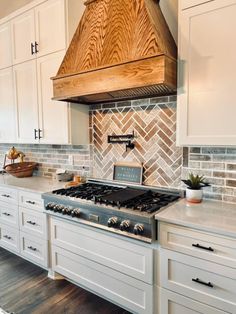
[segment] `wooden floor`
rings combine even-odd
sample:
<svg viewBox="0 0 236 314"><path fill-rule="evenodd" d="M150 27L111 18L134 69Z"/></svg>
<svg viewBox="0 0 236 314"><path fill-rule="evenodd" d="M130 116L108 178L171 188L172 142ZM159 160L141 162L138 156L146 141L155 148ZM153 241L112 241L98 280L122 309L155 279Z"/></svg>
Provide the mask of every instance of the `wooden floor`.
<svg viewBox="0 0 236 314"><path fill-rule="evenodd" d="M0 308L2 307L6 311L13 312L17 314L103 314L128 314L128 312L102 299L97 296L82 289L72 284L65 280L54 281L47 278L47 272L36 266L5 250L0 247Z"/></svg>

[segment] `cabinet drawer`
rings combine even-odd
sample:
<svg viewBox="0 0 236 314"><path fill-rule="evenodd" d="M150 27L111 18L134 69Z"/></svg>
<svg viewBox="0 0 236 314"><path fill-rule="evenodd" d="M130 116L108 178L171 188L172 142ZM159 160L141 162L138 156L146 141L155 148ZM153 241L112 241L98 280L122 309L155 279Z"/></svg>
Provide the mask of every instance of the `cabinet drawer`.
<svg viewBox="0 0 236 314"><path fill-rule="evenodd" d="M142 244L138 245L124 240L118 239L113 236L98 232L91 228L83 226L79 224L68 223L54 218L50 218L51 226L51 240L53 244L84 257L116 270L140 280L152 284L153 280L153 249L142 246Z"/></svg>
<svg viewBox="0 0 236 314"><path fill-rule="evenodd" d="M12 204L8 204L4 202L0 202L0 222L7 224L13 227L18 228L18 209L17 205Z"/></svg>
<svg viewBox="0 0 236 314"><path fill-rule="evenodd" d="M0 201L2 201L13 204L17 204L18 202L18 194L17 190L12 189L3 187L0 187Z"/></svg>
<svg viewBox="0 0 236 314"><path fill-rule="evenodd" d="M27 208L34 209L39 211L43 211L43 201L41 197L41 194L27 192L21 191L19 191L19 205Z"/></svg>
<svg viewBox="0 0 236 314"><path fill-rule="evenodd" d="M215 235L212 234L174 225L162 223L160 223L160 230L159 235L160 239L160 243L162 247L166 248L194 256L224 265L236 268L236 239Z"/></svg>
<svg viewBox="0 0 236 314"><path fill-rule="evenodd" d="M20 221L20 229L25 232L27 232L33 235L43 237L41 238L47 239L46 217L46 215L42 213L32 210L20 207L19 209Z"/></svg>
<svg viewBox="0 0 236 314"><path fill-rule="evenodd" d="M164 289L161 289L160 294L160 299L161 309L160 314L228 314L228 313L206 305L180 295Z"/></svg>
<svg viewBox="0 0 236 314"><path fill-rule="evenodd" d="M153 289L152 285L147 284L113 270L109 268L78 255L72 253L55 246L52 246L52 266L53 270L63 275L84 287L95 292L109 300L113 301L130 310L132 313L149 314L153 313L152 309Z"/></svg>
<svg viewBox="0 0 236 314"><path fill-rule="evenodd" d="M41 239L20 231L20 251L21 255L34 262L45 267L49 266L48 265L48 241Z"/></svg>
<svg viewBox="0 0 236 314"><path fill-rule="evenodd" d="M169 250L161 249L161 286L165 288L184 295L206 304L226 311L235 313L236 309L236 270L231 268L216 264L207 261L171 251Z"/></svg>
<svg viewBox="0 0 236 314"><path fill-rule="evenodd" d="M0 246L1 246L14 252L19 252L19 231L16 229L10 227L1 223L0 226Z"/></svg>

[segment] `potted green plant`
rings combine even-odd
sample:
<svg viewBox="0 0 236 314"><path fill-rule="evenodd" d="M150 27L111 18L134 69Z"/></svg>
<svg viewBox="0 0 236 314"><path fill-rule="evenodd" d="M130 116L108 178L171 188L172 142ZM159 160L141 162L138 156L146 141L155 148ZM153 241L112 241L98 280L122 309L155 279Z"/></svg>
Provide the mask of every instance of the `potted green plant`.
<svg viewBox="0 0 236 314"><path fill-rule="evenodd" d="M195 175L192 173L190 173L188 179L186 180L181 180L187 185L186 192L186 198L188 202L195 203L199 203L202 201L203 193L202 188L210 185L210 184L206 182L204 176Z"/></svg>

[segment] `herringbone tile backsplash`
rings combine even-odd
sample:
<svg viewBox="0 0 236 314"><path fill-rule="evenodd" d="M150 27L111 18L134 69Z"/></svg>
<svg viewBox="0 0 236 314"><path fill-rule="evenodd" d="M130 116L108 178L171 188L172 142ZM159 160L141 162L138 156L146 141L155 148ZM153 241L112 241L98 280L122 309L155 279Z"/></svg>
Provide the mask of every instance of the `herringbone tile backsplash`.
<svg viewBox="0 0 236 314"><path fill-rule="evenodd" d="M182 159L182 149L176 147L175 143L176 139L176 105L174 96L163 97L111 104L97 105L92 108L91 119L91 124L93 127L92 141L93 145L93 173L95 177L106 179L112 179L113 163L119 161L129 161L142 162L144 167L144 184L149 185L175 187L179 187L180 182ZM126 151L125 144L108 144L108 135L132 134L133 130L135 135L135 149Z"/></svg>
<svg viewBox="0 0 236 314"><path fill-rule="evenodd" d="M144 184L151 185L177 188L181 186L181 178L186 178L190 171L205 176L212 185L204 190L204 197L219 200L236 203L236 149L227 147L203 147L179 148L175 146L176 130L176 96L171 96L109 104L93 105L90 109L90 140L92 145L83 146L79 145L39 145L15 144L16 148L26 153L26 160L39 162L39 167L35 175L55 178L56 169L64 168L75 173L89 177L112 179L113 164L117 161L134 161L142 162L144 166ZM107 135L132 133L134 131L135 137L135 149L127 152L125 150L125 145L117 144L107 144ZM5 153L13 144L0 144L0 166L3 162ZM73 155L74 165L69 163L69 155Z"/></svg>

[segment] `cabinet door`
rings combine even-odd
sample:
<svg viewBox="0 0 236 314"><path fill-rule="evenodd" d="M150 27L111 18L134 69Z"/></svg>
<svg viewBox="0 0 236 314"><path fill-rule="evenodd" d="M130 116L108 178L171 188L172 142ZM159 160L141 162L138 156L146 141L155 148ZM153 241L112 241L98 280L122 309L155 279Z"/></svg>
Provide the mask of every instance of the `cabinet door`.
<svg viewBox="0 0 236 314"><path fill-rule="evenodd" d="M52 100L53 94L53 89L52 82L50 78L55 75L60 65L65 52L63 50L62 52L51 54L37 59L38 85L39 96L40 128L42 131L40 143L57 143L61 144L63 143L68 144L68 112L67 103Z"/></svg>
<svg viewBox="0 0 236 314"><path fill-rule="evenodd" d="M38 44L38 51L37 55L38 57L54 52L65 49L66 42L65 23L65 0L50 0L52 1L47 1L41 5L37 6L35 10L36 30L36 34L37 38L36 40Z"/></svg>
<svg viewBox="0 0 236 314"><path fill-rule="evenodd" d="M161 309L160 314L223 314L227 312L225 312L198 302L183 296L164 289L161 289L160 295L160 299Z"/></svg>
<svg viewBox="0 0 236 314"><path fill-rule="evenodd" d="M0 26L0 68L0 69L8 67L12 65L11 43L11 38L10 33L11 35L10 28L10 23L6 23Z"/></svg>
<svg viewBox="0 0 236 314"><path fill-rule="evenodd" d="M38 129L38 113L37 90L36 60L32 60L13 67L14 74L15 88L15 98L17 109L17 115L18 133L17 137L19 142L28 143L36 143L34 129Z"/></svg>
<svg viewBox="0 0 236 314"><path fill-rule="evenodd" d="M12 67L1 70L0 71L0 142L2 143L6 142L4 143L14 142L16 133L15 130L16 132L15 124L16 126L15 113L14 97L13 88L13 80Z"/></svg>
<svg viewBox="0 0 236 314"><path fill-rule="evenodd" d="M236 104L234 93L236 86L235 76L236 70L236 46L233 40L236 27L236 0L216 0L193 7L180 13L179 53L180 57L179 70L178 103L178 121L177 142L181 145L236 145L236 126L235 122L236 112Z"/></svg>
<svg viewBox="0 0 236 314"><path fill-rule="evenodd" d="M35 41L35 29L34 14L34 10L31 10L17 17L12 20L12 35L13 57L13 64L15 64L23 62L35 58L34 47L31 45L34 45Z"/></svg>

